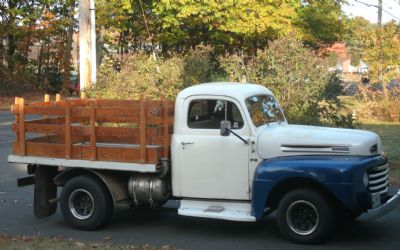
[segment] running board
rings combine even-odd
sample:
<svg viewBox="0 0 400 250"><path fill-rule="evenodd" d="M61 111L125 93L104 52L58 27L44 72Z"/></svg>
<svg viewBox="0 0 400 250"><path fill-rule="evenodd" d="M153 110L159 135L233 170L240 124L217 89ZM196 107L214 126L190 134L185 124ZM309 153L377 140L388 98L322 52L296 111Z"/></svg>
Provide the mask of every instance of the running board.
<svg viewBox="0 0 400 250"><path fill-rule="evenodd" d="M247 202L230 202L210 201L188 200L183 199L179 208L178 213L179 215L196 217L209 218L228 220L235 221L243 221L252 222L257 221L255 217L251 215L251 203Z"/></svg>

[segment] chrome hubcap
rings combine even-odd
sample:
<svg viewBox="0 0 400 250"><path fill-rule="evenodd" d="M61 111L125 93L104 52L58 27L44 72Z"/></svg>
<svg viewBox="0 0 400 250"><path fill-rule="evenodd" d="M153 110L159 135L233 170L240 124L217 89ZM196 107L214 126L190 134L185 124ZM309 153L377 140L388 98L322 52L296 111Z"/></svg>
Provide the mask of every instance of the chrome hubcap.
<svg viewBox="0 0 400 250"><path fill-rule="evenodd" d="M304 200L299 200L292 203L288 208L286 214L286 219L289 226L294 233L301 235L309 235L313 233L317 229L320 219L319 214L315 206L309 202Z"/></svg>
<svg viewBox="0 0 400 250"><path fill-rule="evenodd" d="M93 197L87 190L81 189L77 189L72 192L69 197L69 208L74 217L81 220L87 219L93 214L94 208L94 201Z"/></svg>

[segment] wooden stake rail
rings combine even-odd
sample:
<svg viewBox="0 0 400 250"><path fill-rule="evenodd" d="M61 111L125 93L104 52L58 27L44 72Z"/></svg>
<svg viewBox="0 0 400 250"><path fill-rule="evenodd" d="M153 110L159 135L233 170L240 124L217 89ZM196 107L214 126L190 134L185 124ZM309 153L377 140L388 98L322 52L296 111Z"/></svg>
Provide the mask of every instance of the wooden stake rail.
<svg viewBox="0 0 400 250"><path fill-rule="evenodd" d="M140 163L158 163L161 157L170 157L170 147L173 123L174 102L165 99L155 101L142 99L138 100L96 100L84 99L62 100L58 94L55 101L50 101L47 94L44 102L26 104L23 98L16 98L15 104L10 108L16 117L16 121L11 127L18 137L13 145L13 154L27 156L106 161ZM41 116L40 119L29 120L25 118L30 115Z"/></svg>

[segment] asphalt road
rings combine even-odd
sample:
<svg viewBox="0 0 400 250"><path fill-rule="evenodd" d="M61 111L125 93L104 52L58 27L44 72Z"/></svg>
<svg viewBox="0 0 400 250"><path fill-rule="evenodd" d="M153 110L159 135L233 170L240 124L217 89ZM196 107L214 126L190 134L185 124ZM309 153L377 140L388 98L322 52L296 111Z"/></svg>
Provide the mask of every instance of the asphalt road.
<svg viewBox="0 0 400 250"><path fill-rule="evenodd" d="M257 223L248 223L196 218L179 216L174 208L177 204L173 202L169 203L169 208L134 211L121 211L113 216L110 224L101 230L93 232L83 232L72 229L63 219L59 211L54 215L44 219L36 219L33 215L33 186L17 188L15 179L26 176L25 166L17 164L12 165L7 162L7 157L11 152L11 143L14 138L10 125L14 118L7 112L0 112L0 234L50 237L59 236L83 241L121 243L137 245L148 244L159 247L167 245L177 248L190 249L323 249L400 249L400 207L380 220L374 221L357 221L350 225L338 227L330 241L323 245L315 246L297 245L286 241L280 235L273 215Z"/></svg>

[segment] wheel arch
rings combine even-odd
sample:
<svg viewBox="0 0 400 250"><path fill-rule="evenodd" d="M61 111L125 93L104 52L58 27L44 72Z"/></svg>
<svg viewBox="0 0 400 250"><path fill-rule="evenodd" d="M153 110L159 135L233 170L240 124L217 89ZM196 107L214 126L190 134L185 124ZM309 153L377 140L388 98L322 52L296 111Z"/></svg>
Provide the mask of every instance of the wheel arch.
<svg viewBox="0 0 400 250"><path fill-rule="evenodd" d="M104 185L108 191L113 201L114 205L120 201L129 199L128 188L127 181L125 182L124 178L110 171L95 170L89 169L75 168L65 170L60 173L53 179L54 183L58 186L64 186L68 181L77 176L88 175L93 177L100 181Z"/></svg>
<svg viewBox="0 0 400 250"><path fill-rule="evenodd" d="M344 206L344 204L328 189L322 184L315 180L309 178L303 177L292 177L283 180L276 184L272 189L266 201L265 206L274 210L276 209L279 203L283 196L289 192L298 188L309 188L315 190L319 192L333 202L333 205L338 206Z"/></svg>

